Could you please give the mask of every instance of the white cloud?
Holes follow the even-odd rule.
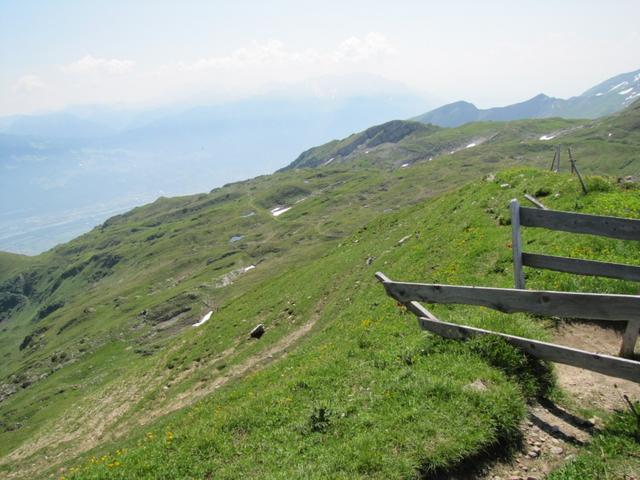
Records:
[[[336,62],[350,61],[355,62],[364,61],[377,58],[391,56],[397,53],[385,36],[379,33],[371,32],[363,38],[355,37],[351,37],[342,42],[336,50],[329,55]]]
[[[267,64],[294,62],[303,62],[310,61],[315,57],[315,53],[309,50],[305,52],[300,52],[288,51],[282,42],[275,40],[269,40],[263,43],[255,43],[248,47],[239,48],[228,55],[200,59],[194,62],[190,63],[181,62],[177,64],[178,69],[185,71],[194,71],[214,69],[223,69],[242,68]]]
[[[26,93],[30,93],[44,88],[45,84],[37,75],[31,74],[27,74],[20,77],[15,84],[14,89],[19,92]]]
[[[317,44],[313,46],[271,39],[245,44],[240,47],[197,57],[192,60],[181,58],[165,61],[165,65],[147,65],[150,60],[146,59],[144,66],[133,59],[105,58],[90,54],[84,55],[71,63],[60,64],[53,69],[25,73],[15,84],[15,92],[19,94],[0,96],[0,102],[7,102],[4,111],[28,111],[36,109],[52,109],[75,104],[137,104],[198,99],[208,102],[224,101],[272,92],[298,95],[310,89],[318,96],[329,97],[341,96],[343,92],[361,92],[363,88],[371,86],[372,79],[347,80],[341,76],[363,73],[385,76],[390,64],[399,60],[396,51],[384,34],[372,32]],[[326,77],[340,76],[339,82],[319,83],[303,87],[303,81]]]
[[[379,33],[372,32],[362,37],[350,37],[339,44],[334,50],[322,51],[311,49],[300,50],[290,49],[282,42],[277,40],[269,40],[263,43],[254,42],[251,46],[239,48],[227,55],[205,58],[189,63],[181,62],[174,66],[166,65],[161,68],[161,72],[166,72],[175,69],[182,71],[199,71],[219,69],[239,69],[260,66],[295,65],[321,65],[341,63],[356,63],[395,55],[396,51],[385,36]]]
[[[80,74],[97,72],[98,73],[106,73],[112,75],[121,75],[130,72],[135,66],[137,62],[130,60],[96,58],[89,54],[76,61],[62,67],[62,70],[67,73]]]

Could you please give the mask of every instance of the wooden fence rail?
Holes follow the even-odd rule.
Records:
[[[640,240],[640,220],[614,217],[585,214],[552,210],[545,210],[534,208],[520,207],[520,226],[538,227],[574,233],[588,234],[626,240]]]
[[[537,268],[547,269],[555,271],[592,276],[599,276],[640,282],[640,267],[637,266],[589,260],[522,252],[522,265]]]
[[[626,295],[585,293],[483,287],[401,282],[384,282],[388,294],[400,302],[418,301],[442,304],[461,304],[483,306],[505,313],[523,312],[540,315],[593,320],[621,321],[640,320],[640,296]]]
[[[572,233],[596,235],[615,239],[640,241],[640,220],[634,219],[595,215],[521,207],[517,199],[512,199],[510,206],[512,222],[512,247],[515,288],[525,290],[524,266],[539,268],[582,275],[599,276],[635,281],[640,281],[640,267],[614,263],[530,253],[522,251],[521,227],[535,227]],[[630,313],[624,320],[628,320],[619,355],[626,357],[632,357],[640,329],[640,321]],[[601,309],[593,312],[601,316]],[[596,318],[587,316],[579,316],[579,318]],[[609,306],[605,304],[605,310],[609,310]],[[613,304],[613,310],[619,307]]]
[[[423,290],[423,286],[433,287],[436,285],[399,282],[394,282],[379,271],[375,276],[383,285],[390,296],[405,305],[407,309],[416,315],[421,328],[447,338],[464,339],[477,335],[493,335],[498,336],[527,353],[538,358],[591,370],[615,377],[629,380],[640,383],[640,362],[623,358],[589,352],[573,348],[482,329],[445,322],[440,320],[417,300],[428,301],[435,303],[467,303],[467,298],[476,301],[475,305],[483,305],[475,294],[482,290],[505,290],[506,296],[511,296],[514,292],[518,294],[527,293],[541,293],[509,289],[481,289],[474,287],[458,287],[464,290],[455,292],[445,288],[446,294],[434,293],[440,289],[428,288]],[[473,290],[471,297],[464,296]],[[496,309],[504,311],[501,307]]]

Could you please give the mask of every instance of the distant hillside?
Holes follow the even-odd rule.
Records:
[[[442,128],[429,124],[422,126],[417,122],[407,121],[395,121],[372,127],[362,132],[312,148],[304,152],[293,162],[283,169],[334,167],[338,164],[347,163],[351,166],[401,168],[454,155],[469,159],[465,166],[476,164],[480,160],[489,163],[498,163],[506,154],[518,159],[536,152],[549,152],[549,143],[579,146],[582,168],[594,172],[602,172],[622,174],[638,174],[640,166],[640,100],[634,102],[627,108],[604,118],[588,121],[553,118],[504,122],[488,121],[470,123],[454,128]],[[607,155],[608,164],[605,168],[600,161]]]
[[[353,134],[342,140],[334,140],[326,144],[309,149],[299,155],[297,159],[281,171],[293,168],[316,167],[334,162],[338,163],[354,155],[365,153],[369,153],[367,149],[390,143],[396,143],[409,135],[419,132],[432,132],[439,129],[431,125],[426,126],[416,122],[396,120],[369,128],[360,133]]]
[[[506,106],[487,109],[479,109],[470,102],[460,101],[445,105],[414,118],[413,120],[445,127],[453,127],[476,121],[506,121],[531,118],[547,118],[551,117],[572,118],[596,118],[616,112],[630,105],[636,98],[640,97],[640,70],[618,75],[591,88],[582,94],[565,100],[540,94],[526,101]]]

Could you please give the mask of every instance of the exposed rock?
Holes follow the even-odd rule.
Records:
[[[486,384],[480,379],[476,379],[475,381],[466,385],[465,386],[466,389],[474,390],[479,392],[483,392],[487,390],[488,390],[488,388]]]
[[[17,294],[9,292],[0,292],[0,322],[6,319],[10,318],[11,312],[19,310],[26,305],[27,301],[27,297],[21,294]]]
[[[564,451],[564,449],[560,447],[556,446],[554,446],[550,448],[551,453],[552,453],[556,455],[561,455]]]
[[[636,183],[638,182],[638,178],[634,176],[631,175],[627,176],[618,178],[618,183],[624,183],[622,184],[629,183]]]
[[[253,329],[252,329],[250,333],[250,337],[258,339],[262,337],[265,332],[265,329],[264,324],[259,324]]]
[[[31,345],[36,344],[39,340],[42,335],[48,330],[48,327],[39,327],[30,334],[25,337],[19,346],[19,350],[23,350]]]
[[[154,307],[144,310],[138,314],[138,317],[143,319],[149,323],[156,325],[176,319],[182,316],[187,312],[191,311],[193,303],[198,300],[199,296],[193,292],[183,292]]]
[[[44,306],[39,309],[34,318],[33,321],[37,321],[41,320],[45,318],[55,311],[61,308],[65,305],[65,301],[57,301]]]

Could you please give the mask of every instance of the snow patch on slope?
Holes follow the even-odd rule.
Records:
[[[624,81],[616,85],[611,88],[610,88],[608,92],[611,92],[618,89],[619,88],[628,84],[628,81]]]
[[[275,217],[276,217],[290,210],[293,207],[276,207],[272,209],[271,208],[270,213]]]
[[[191,326],[195,327],[198,327],[202,325],[208,321],[211,317],[213,312],[211,311],[208,312],[208,313],[203,316],[201,320],[196,323],[195,323]]]

